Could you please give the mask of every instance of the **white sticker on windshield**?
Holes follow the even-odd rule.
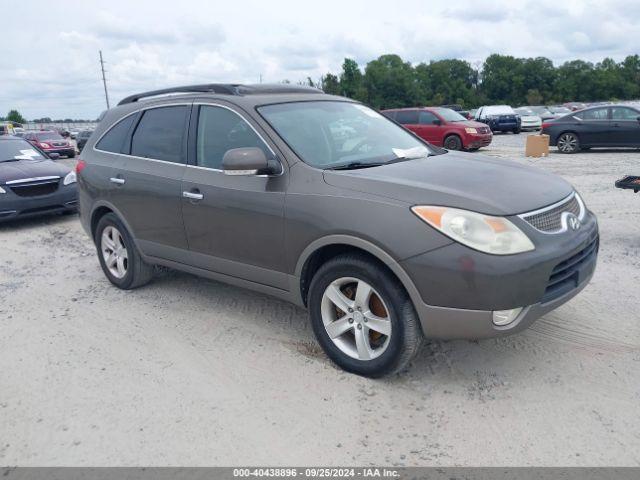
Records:
[[[360,105],[355,104],[354,106],[361,111],[367,115],[373,118],[379,118],[382,116],[370,108]]]
[[[16,155],[15,154],[14,159],[19,160],[33,160],[34,157],[27,155]]]
[[[39,153],[32,149],[27,149],[25,150],[20,150],[20,151],[23,156],[32,157],[39,157],[40,155]]]

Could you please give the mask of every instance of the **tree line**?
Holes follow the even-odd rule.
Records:
[[[489,55],[480,68],[475,68],[467,61],[456,59],[446,59],[413,65],[394,54],[386,54],[366,64],[363,71],[354,59],[345,59],[340,73],[326,73],[317,85],[327,93],[346,96],[364,102],[378,109],[428,105],[458,104],[465,108],[474,108],[485,104],[534,105],[547,105],[568,102],[610,101],[640,99],[640,58],[637,54],[628,56],[619,63],[608,57],[596,64],[580,60],[568,61],[556,67],[550,59],[544,57],[524,58],[495,54]],[[306,83],[315,85],[309,78]]]

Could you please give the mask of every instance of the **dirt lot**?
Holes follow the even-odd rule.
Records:
[[[579,297],[543,318],[523,334],[499,340],[429,342],[407,374],[381,380],[368,380],[337,371],[317,347],[303,310],[265,296],[181,273],[163,272],[150,286],[126,293],[111,287],[101,272],[92,246],[75,217],[48,218],[0,225],[0,465],[267,465],[346,464],[369,465],[640,465],[640,196],[613,188],[613,181],[625,174],[640,173],[640,152],[593,151],[570,156],[555,154],[533,163],[566,177],[582,193],[587,205],[599,216],[602,239],[598,269],[590,286]],[[499,135],[484,153],[529,162],[522,156],[525,135]]]

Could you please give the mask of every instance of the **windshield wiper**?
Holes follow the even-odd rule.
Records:
[[[374,167],[385,165],[392,162],[349,162],[349,163],[337,165],[336,166],[328,167],[327,170],[347,170]]]

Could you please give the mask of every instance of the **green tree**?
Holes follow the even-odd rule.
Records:
[[[363,75],[360,70],[359,66],[355,60],[346,58],[342,66],[342,72],[340,76],[340,87],[342,95],[358,100],[363,101],[367,99],[366,91],[363,82]]]
[[[465,106],[475,105],[477,101],[477,95],[475,87],[477,80],[477,72],[465,61],[454,59],[439,60],[428,64],[422,63],[415,67],[416,84],[420,103],[424,105],[435,105],[456,103]]]
[[[526,101],[527,105],[540,105],[544,103],[543,101],[543,97],[537,89],[529,89],[527,92],[526,97]]]
[[[8,112],[6,119],[7,121],[11,121],[16,122],[22,124],[26,123],[26,120],[17,110],[13,109]]]
[[[419,104],[417,83],[415,81],[415,73],[410,63],[404,61],[397,55],[383,55],[367,64],[364,77],[364,83],[366,90],[368,103],[374,107],[379,109],[416,106]]]
[[[338,77],[333,74],[329,73],[322,77],[321,82],[321,86],[323,91],[328,94],[339,95],[341,94],[340,87],[340,83]]]

